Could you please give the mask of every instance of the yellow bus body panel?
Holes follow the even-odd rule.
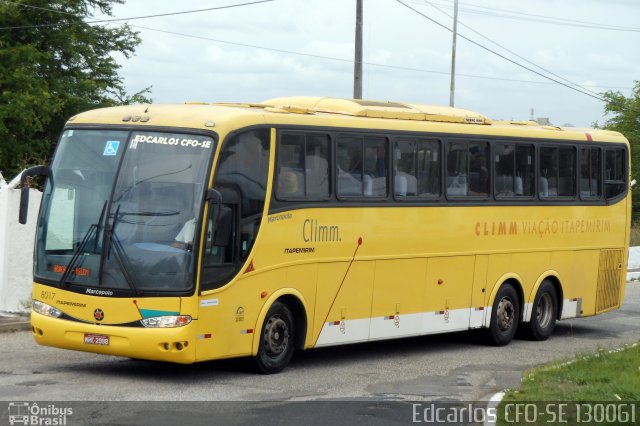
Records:
[[[100,353],[183,363],[256,354],[265,315],[274,302],[283,296],[298,299],[307,318],[303,348],[486,327],[498,289],[507,280],[522,294],[524,320],[530,319],[536,292],[545,278],[558,281],[562,294],[562,318],[593,315],[618,307],[623,299],[630,220],[630,196],[612,205],[492,205],[404,206],[399,202],[389,207],[368,202],[366,206],[291,209],[268,213],[272,191],[268,190],[264,216],[252,253],[235,278],[221,288],[188,297],[118,298],[79,294],[34,283],[33,298],[58,308],[75,321],[50,318],[33,312],[32,319],[35,339],[39,344]],[[129,106],[91,111],[72,118],[68,125],[99,124],[137,126],[156,126],[215,131],[222,142],[230,133],[254,126],[272,127],[270,189],[273,185],[276,127],[296,126],[356,130],[422,132],[460,137],[522,138],[628,144],[625,138],[616,132],[491,121],[476,113],[408,104],[412,111],[395,110],[392,105],[366,108],[319,98],[274,99],[271,105],[222,105],[208,104]],[[181,313],[194,319],[187,326],[168,329],[117,326],[141,319],[133,299],[143,309]],[[601,290],[598,279],[612,269],[621,274],[615,287]],[[84,334],[110,335],[110,346],[87,345],[83,340]],[[93,315],[95,308],[104,310],[105,319],[98,325]],[[147,116],[146,122],[122,122],[125,117]],[[219,156],[222,143],[218,143],[215,157]],[[465,124],[465,116],[477,124]],[[181,351],[175,344],[187,342]]]

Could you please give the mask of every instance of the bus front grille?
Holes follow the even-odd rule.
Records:
[[[619,307],[620,303],[621,277],[623,257],[623,250],[617,249],[615,250],[601,250],[600,256],[596,300],[596,314]]]

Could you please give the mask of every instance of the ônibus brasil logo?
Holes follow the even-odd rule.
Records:
[[[54,404],[49,403],[41,407],[37,403],[23,402],[11,402],[8,404],[9,418],[9,425],[45,425],[62,426],[67,425],[67,418],[73,414],[73,409],[69,407],[59,407]]]

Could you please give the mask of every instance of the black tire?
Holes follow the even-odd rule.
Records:
[[[490,323],[486,333],[489,343],[498,346],[503,346],[508,344],[513,338],[516,333],[520,317],[520,309],[518,297],[516,292],[512,285],[508,284],[503,284],[499,289],[492,307]]]
[[[542,341],[550,337],[554,330],[556,322],[558,305],[556,291],[553,285],[549,280],[545,280],[541,285],[535,297],[532,309],[531,320],[528,324],[527,337],[536,341]]]
[[[263,374],[273,374],[282,371],[288,364],[292,358],[295,346],[294,335],[294,325],[293,316],[289,308],[284,304],[280,302],[275,302],[269,310],[265,318],[261,331],[258,352],[255,358],[255,364],[258,371]]]

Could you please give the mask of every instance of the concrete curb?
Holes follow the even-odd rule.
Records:
[[[22,331],[27,331],[31,329],[30,321],[29,317],[17,316],[12,316],[8,317],[4,316],[0,316],[0,333],[6,333]]]
[[[487,405],[486,412],[487,414],[491,409],[497,413],[497,409],[499,405],[506,393],[505,391],[500,391],[502,392],[495,393],[490,399]],[[493,418],[487,415],[485,419],[484,426],[492,426],[496,424],[496,418]]]

